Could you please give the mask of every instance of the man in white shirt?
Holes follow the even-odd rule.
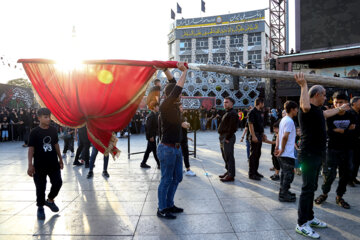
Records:
[[[295,194],[289,191],[291,183],[293,182],[294,177],[295,155],[294,150],[296,134],[296,128],[293,119],[297,115],[298,111],[298,105],[292,101],[288,101],[284,103],[284,108],[286,112],[286,116],[282,118],[279,128],[279,136],[277,139],[275,154],[279,159],[281,170],[280,183],[279,202],[295,202],[296,198]]]

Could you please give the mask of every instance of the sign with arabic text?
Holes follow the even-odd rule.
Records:
[[[239,24],[235,24],[224,26],[226,25],[211,27],[196,28],[188,29],[176,29],[175,32],[175,39],[181,39],[194,38],[207,37],[222,36],[231,35],[235,35],[247,33],[260,32],[265,31],[265,22],[263,21],[258,21],[256,22],[247,23]]]
[[[263,9],[259,10],[230,14],[214,16],[198,18],[182,19],[176,20],[176,28],[178,29],[183,28],[196,27],[216,25],[226,24],[241,23],[253,21],[264,20],[265,18],[265,11],[266,10]]]

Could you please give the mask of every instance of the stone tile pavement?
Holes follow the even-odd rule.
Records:
[[[139,167],[143,155],[133,155],[129,161],[127,157],[127,139],[119,139],[118,146],[122,152],[120,158],[109,163],[110,178],[106,180],[101,176],[102,166],[102,155],[98,154],[93,180],[86,179],[87,169],[72,166],[72,159],[69,154],[65,161],[65,167],[62,172],[63,186],[56,201],[60,209],[58,215],[45,208],[46,221],[38,221],[36,217],[35,187],[31,178],[27,176],[27,149],[22,147],[20,142],[0,143],[0,240],[35,239],[77,239],[163,240],[182,239],[186,240],[249,239],[306,239],[294,232],[297,216],[297,203],[281,203],[276,199],[280,182],[273,182],[268,178],[274,173],[269,171],[271,165],[270,146],[264,143],[259,172],[266,176],[260,183],[247,179],[247,164],[245,144],[239,142],[241,132],[237,132],[237,141],[235,148],[237,174],[235,183],[221,183],[217,176],[225,171],[219,148],[218,135],[214,132],[198,132],[198,154],[196,159],[191,158],[191,169],[197,173],[196,177],[184,177],[175,196],[177,205],[186,210],[175,220],[167,220],[156,218],[157,200],[157,188],[160,176],[159,170],[155,169],[156,163],[152,157],[147,161],[153,168],[146,170]],[[318,230],[323,239],[360,239],[360,186],[348,189],[345,198],[351,206],[350,210],[343,209],[335,204],[335,195],[336,181],[326,203],[321,206],[314,206],[317,217],[327,222],[330,228]],[[143,151],[146,146],[145,136],[134,134],[131,138],[131,147],[133,152]],[[299,196],[302,177],[296,176],[291,190]],[[318,184],[322,183],[321,176]]]

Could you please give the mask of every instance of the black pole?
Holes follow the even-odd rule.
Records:
[[[196,158],[196,145],[197,141],[196,134],[196,129],[194,132],[194,158]]]
[[[130,159],[130,128],[129,127],[127,128],[128,132],[128,159]]]

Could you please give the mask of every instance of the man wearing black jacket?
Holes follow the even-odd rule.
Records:
[[[219,126],[218,130],[221,150],[227,172],[219,176],[222,182],[227,182],[234,181],[235,173],[234,145],[236,140],[235,132],[237,131],[238,123],[238,117],[237,113],[233,108],[235,101],[229,97],[224,98],[224,107],[226,111]]]
[[[160,168],[160,164],[159,160],[157,156],[156,143],[156,139],[158,127],[158,118],[159,104],[157,101],[153,101],[148,105],[151,111],[151,112],[148,116],[147,115],[145,128],[146,132],[146,138],[148,142],[147,147],[147,148],[144,155],[143,160],[140,165],[141,168],[150,168],[150,166],[146,164],[147,161],[150,153],[153,152],[153,155],[157,163],[157,166],[159,170]]]

